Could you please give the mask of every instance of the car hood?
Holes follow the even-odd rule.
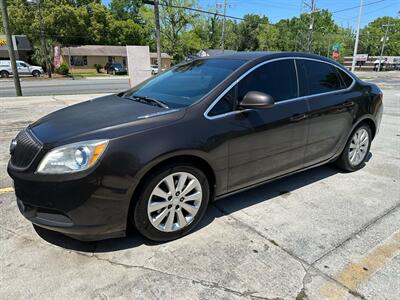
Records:
[[[119,97],[116,95],[110,95],[70,106],[52,113],[40,119],[29,126],[30,129],[39,140],[45,144],[56,144],[71,140],[77,137],[89,136],[101,132],[106,138],[112,138],[119,134],[128,134],[133,133],[154,127],[169,123],[184,116],[183,110],[167,109],[142,103]]]

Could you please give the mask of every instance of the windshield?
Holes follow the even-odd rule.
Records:
[[[119,68],[123,68],[123,65],[121,64],[113,64],[114,67]]]
[[[164,103],[171,108],[176,108],[188,106],[200,99],[214,88],[230,74],[244,63],[244,60],[228,59],[201,59],[182,64],[146,81],[125,93],[122,97],[145,97],[155,99]]]

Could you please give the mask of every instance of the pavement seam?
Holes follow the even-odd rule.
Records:
[[[334,247],[329,250],[314,261],[310,264],[313,266],[320,261],[325,258],[350,241],[356,236],[364,232],[369,228],[374,225],[388,215],[393,212],[400,207],[400,203],[399,203],[387,209],[383,214],[382,214],[374,218],[365,224],[358,230],[354,232],[344,239],[338,244]]]
[[[302,281],[302,289],[300,293],[303,291],[306,292],[305,279],[309,274],[310,271],[313,270],[326,280],[331,281],[340,286],[349,292],[349,293],[361,299],[365,299],[364,295],[356,294],[354,295],[354,292],[331,276],[325,273],[312,265],[316,262],[311,263],[311,264],[296,255],[290,251],[284,248],[277,243],[249,225],[238,219],[234,217],[224,210],[216,205],[216,202],[211,204],[224,215],[229,217],[233,219],[261,237],[277,247],[290,256],[300,263],[305,272]],[[307,270],[304,265],[308,266]]]

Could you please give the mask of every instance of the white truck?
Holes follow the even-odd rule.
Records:
[[[18,73],[20,75],[27,75],[37,77],[41,76],[44,72],[41,66],[33,66],[23,61],[18,60],[16,61],[17,65]],[[9,60],[0,60],[0,77],[3,78],[8,78],[12,73],[11,61]]]

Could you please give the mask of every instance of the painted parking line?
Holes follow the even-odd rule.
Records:
[[[7,188],[0,188],[0,194],[7,193],[9,193],[14,192],[14,188],[10,187],[5,187]]]
[[[356,262],[348,264],[345,268],[334,276],[335,280],[345,286],[350,290],[355,292],[358,285],[365,281],[377,271],[383,267],[397,255],[400,254],[400,230],[398,230],[370,252]],[[346,298],[343,289],[340,289],[339,286],[331,282],[327,283],[319,289],[319,294],[325,298],[330,299],[342,299]]]

